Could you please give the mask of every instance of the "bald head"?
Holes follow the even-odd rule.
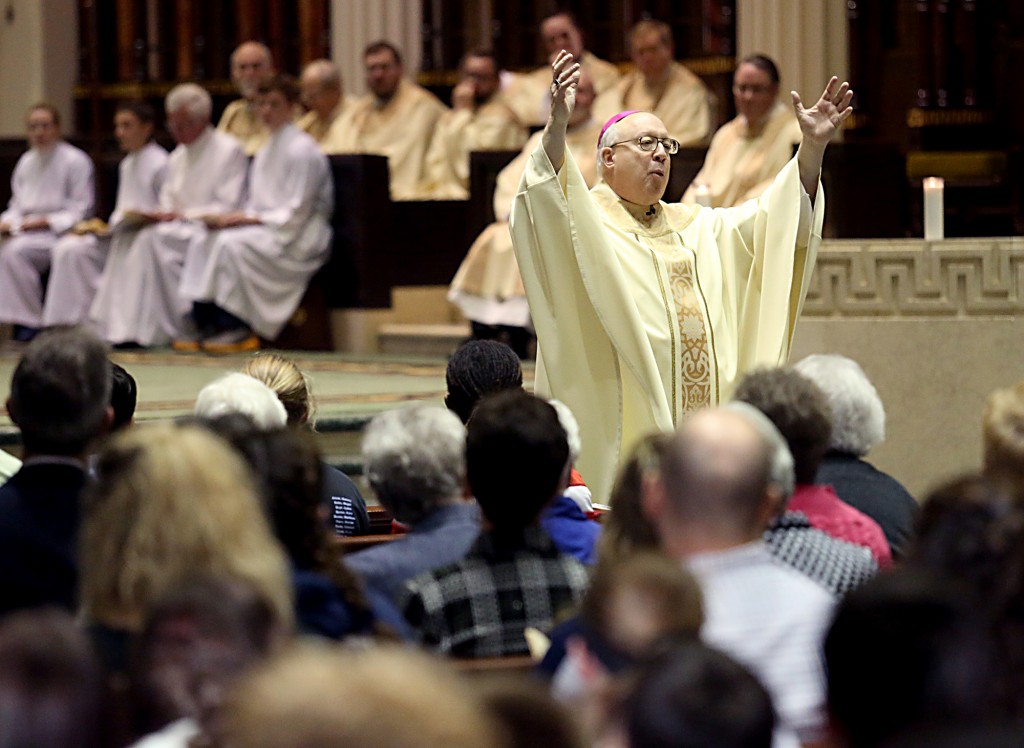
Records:
[[[770,452],[764,439],[746,417],[733,411],[718,408],[697,412],[679,429],[663,462],[661,474],[667,517],[680,525],[697,525],[724,538],[740,543],[758,538],[766,527],[770,468]]]
[[[637,141],[642,135],[667,140],[670,136],[663,122],[656,116],[647,112],[638,112],[624,118],[607,129],[601,139],[598,155],[599,174],[619,197],[629,202],[644,206],[656,203],[661,199],[668,185],[671,163],[670,156],[664,145],[657,143],[652,151],[642,151]]]
[[[342,81],[339,69],[333,62],[325,59],[319,59],[311,62],[304,68],[301,74],[299,83],[302,103],[308,109],[315,112],[323,119],[328,120],[342,98]]]
[[[231,55],[231,75],[236,88],[243,97],[249,100],[254,100],[258,93],[259,86],[273,76],[275,71],[271,52],[267,46],[259,42],[253,41],[246,41],[239,45]]]

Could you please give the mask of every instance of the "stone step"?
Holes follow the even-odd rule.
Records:
[[[417,324],[409,323],[390,323],[381,325],[378,334],[378,349],[381,353],[403,355],[415,355],[447,357],[463,342],[471,335],[469,322],[453,322],[451,323]]]

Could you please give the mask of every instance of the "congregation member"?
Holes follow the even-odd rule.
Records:
[[[521,148],[528,137],[526,130],[505,102],[500,91],[499,64],[490,50],[475,50],[464,55],[459,66],[459,81],[452,91],[452,109],[443,114],[435,127],[430,147],[426,155],[425,175],[420,196],[425,199],[469,199],[470,154],[475,151],[512,150]]]
[[[13,339],[23,342],[31,340],[43,324],[44,301],[43,276],[50,268],[53,249],[59,238],[81,221],[92,216],[95,202],[94,171],[92,160],[83,151],[62,140],[60,114],[54,106],[42,102],[30,108],[26,117],[28,149],[17,161],[11,179],[11,196],[7,209],[0,213],[0,322],[13,324]]]
[[[318,59],[307,64],[301,73],[299,80],[301,103],[308,110],[296,123],[296,127],[311,136],[319,143],[323,142],[331,126],[342,112],[347,103],[344,93],[341,73],[336,64],[326,59]]]
[[[716,99],[700,78],[674,59],[674,43],[670,26],[662,21],[642,20],[634,26],[629,35],[630,55],[635,69],[597,99],[595,106],[595,116],[602,121],[623,110],[638,110],[652,113],[663,122],[670,136],[684,146],[708,143],[715,124]]]
[[[525,628],[548,629],[560,614],[579,602],[587,586],[587,572],[581,563],[558,552],[548,535],[538,526],[540,514],[567,484],[569,450],[566,437],[553,406],[527,393],[509,390],[482,400],[468,423],[466,446],[467,481],[485,519],[484,529],[464,559],[418,576],[407,583],[400,604],[420,643],[431,650],[461,658],[497,657],[528,654]]]
[[[63,328],[43,333],[27,347],[12,376],[6,410],[21,434],[24,461],[20,470],[0,488],[0,608],[0,613],[48,604],[76,611],[79,575],[78,544],[82,513],[79,499],[87,482],[87,457],[92,442],[107,431],[111,422],[111,370],[102,341],[81,328]]]
[[[811,524],[835,538],[867,547],[881,568],[892,564],[891,550],[880,526],[867,515],[841,500],[830,486],[815,483],[818,470],[829,443],[832,428],[829,404],[823,392],[810,380],[791,368],[753,370],[741,379],[734,394],[735,400],[753,406],[768,417],[785,440],[793,459],[796,486],[787,504],[788,510],[804,514]]]
[[[527,293],[543,366],[538,368],[537,391],[566,402],[580,420],[584,451],[579,464],[597,503],[604,503],[619,460],[645,432],[673,429],[686,413],[728,399],[740,375],[759,365],[776,365],[786,359],[820,240],[825,205],[819,179],[824,150],[842,122],[852,113],[849,85],[832,78],[814,106],[805,109],[797,92],[791,94],[803,134],[800,150],[762,199],[732,210],[717,211],[661,202],[677,143],[656,115],[623,111],[606,124],[597,149],[601,182],[589,191],[571,153],[565,150],[566,125],[573,109],[580,70],[572,55],[563,51],[553,65],[553,109],[539,147],[531,157],[513,208],[511,226],[517,259]]]
[[[317,405],[313,394],[311,380],[292,360],[280,355],[271,353],[261,353],[249,359],[242,368],[243,373],[265,384],[273,390],[285,408],[288,426],[296,430],[315,433]],[[327,513],[328,524],[338,536],[363,535],[369,533],[369,521],[364,497],[356,484],[341,470],[323,460],[321,466],[322,494],[322,505]]]
[[[427,150],[436,125],[447,108],[432,94],[405,77],[402,56],[397,47],[386,41],[371,43],[365,50],[366,83],[370,92],[357,100],[336,120],[322,143],[325,153],[362,153],[383,155],[388,158],[391,198],[397,200],[415,199],[418,188],[424,177]]]
[[[698,188],[704,188],[708,192],[711,207],[733,207],[760,196],[792,157],[794,146],[801,141],[800,127],[791,110],[778,99],[780,80],[778,68],[772,59],[756,53],[741,60],[734,74],[732,90],[737,116],[715,132],[702,167],[683,196],[682,202],[689,204],[697,202]]]
[[[398,539],[345,556],[346,564],[362,578],[368,590],[374,590],[394,600],[398,599],[406,582],[420,574],[462,560],[478,537],[481,525],[479,506],[465,492],[465,429],[454,414],[440,407],[425,405],[413,405],[401,409],[386,411],[374,417],[364,431],[362,449],[366,479],[380,502],[408,531]]]
[[[561,49],[570,52],[589,74],[597,95],[611,88],[619,81],[620,75],[615,65],[599,58],[584,48],[583,35],[572,13],[559,11],[544,18],[540,25],[541,43],[548,63],[530,72],[514,76],[504,89],[506,100],[521,123],[529,127],[540,126],[546,122],[550,108],[551,63]]]
[[[778,738],[792,745],[794,738],[807,745],[825,737],[825,690],[820,648],[833,611],[834,598],[825,588],[773,559],[762,539],[776,500],[770,489],[770,448],[754,427],[742,415],[717,407],[694,413],[681,427],[663,456],[658,476],[644,500],[644,511],[655,527],[664,552],[683,563],[697,577],[703,594],[705,621],[701,631],[702,639],[752,670],[770,692],[779,720]]]
[[[174,86],[165,99],[168,129],[178,144],[169,157],[166,176],[156,210],[141,215],[150,224],[140,231],[122,258],[112,257],[101,279],[97,299],[112,297],[110,302],[93,306],[94,320],[106,341],[117,346],[159,346],[184,338],[189,306],[179,295],[182,268],[189,245],[205,238],[206,230],[200,221],[201,217],[237,209],[244,198],[248,165],[246,157],[235,138],[213,129],[210,123],[212,103],[209,93],[193,82]],[[197,350],[198,345],[185,345],[187,349]]]
[[[470,321],[474,339],[496,339],[506,343],[522,358],[528,357],[533,334],[526,294],[515,258],[508,221],[512,203],[529,159],[540,143],[542,134],[538,132],[531,137],[518,156],[498,174],[493,199],[494,221],[477,237],[451,282],[448,297]],[[597,183],[596,162],[592,154],[600,133],[600,124],[591,117],[596,90],[587,71],[582,69],[576,95],[576,104],[567,124],[566,145],[572,152],[586,184],[591,187]]]
[[[241,98],[232,101],[225,107],[216,129],[234,137],[240,142],[246,155],[252,156],[261,148],[268,135],[265,124],[261,120],[257,111],[259,87],[276,73],[270,48],[260,42],[246,41],[239,45],[231,55],[230,64],[232,81]]]
[[[446,367],[446,385],[445,406],[455,414],[464,425],[468,423],[476,406],[485,396],[507,390],[521,390],[523,386],[522,366],[518,357],[508,345],[494,340],[470,340],[459,346],[451,356]]]
[[[119,105],[114,117],[114,133],[120,147],[126,154],[118,166],[118,188],[114,209],[106,223],[92,229],[87,226],[81,231],[77,228],[61,237],[54,246],[49,282],[55,293],[48,293],[44,305],[42,323],[44,327],[65,324],[88,323],[94,303],[97,316],[109,305],[117,303],[116,295],[108,284],[103,299],[95,299],[106,264],[111,264],[114,274],[123,262],[140,227],[141,213],[157,210],[160,192],[166,173],[168,152],[153,140],[156,115],[152,107],[145,102],[135,101]]]
[[[794,369],[815,383],[828,398],[832,424],[832,430],[827,451],[818,470],[814,483],[831,486],[839,498],[875,520],[883,530],[895,560],[901,556],[912,538],[918,511],[918,503],[896,479],[864,460],[871,450],[885,439],[886,414],[881,398],[862,368],[853,360],[837,354],[813,354],[796,363]]]
[[[990,393],[986,401],[982,419],[983,453],[983,470],[988,475],[1024,485],[1021,481],[1024,477],[1024,379],[1010,387],[1000,388]]]
[[[191,305],[198,346],[207,352],[226,353],[257,349],[260,344],[256,334],[270,341],[277,337],[300,302],[311,277],[328,258],[332,231],[329,221],[333,208],[334,192],[328,161],[313,138],[293,126],[291,111],[299,96],[296,84],[287,76],[275,76],[259,88],[259,116],[270,134],[253,161],[248,199],[239,210],[204,215],[204,223],[211,229],[203,241],[192,242],[186,254],[179,293]]]
[[[478,748],[505,748],[508,744],[484,708],[477,689],[441,660],[412,650],[390,646],[372,648],[328,648],[300,642],[243,677],[237,688],[228,694],[222,725],[224,744],[237,748]]]

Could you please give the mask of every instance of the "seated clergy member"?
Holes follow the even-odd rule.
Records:
[[[768,194],[740,208],[718,211],[662,202],[677,145],[656,115],[624,111],[607,123],[597,150],[602,181],[589,191],[563,139],[573,107],[580,68],[566,52],[554,64],[552,113],[539,147],[532,155],[515,200],[510,226],[543,362],[538,368],[537,391],[567,403],[580,420],[583,453],[578,465],[599,504],[606,500],[618,461],[646,432],[672,430],[685,414],[727,398],[740,374],[758,365],[775,364],[786,358],[820,239],[824,205],[818,182],[824,151],[842,121],[852,113],[850,87],[833,78],[815,105],[805,109],[795,91],[792,95],[804,135],[798,155],[780,174]],[[588,376],[580,377],[581,362],[586,362]]]
[[[705,143],[709,140],[715,124],[714,96],[701,79],[673,59],[674,47],[671,28],[664,21],[642,20],[633,27],[629,37],[630,53],[635,69],[595,101],[595,117],[602,121],[623,110],[637,110],[650,112],[662,120],[671,137],[684,146]]]
[[[319,59],[311,62],[303,69],[299,81],[301,101],[308,111],[296,122],[296,126],[319,142],[323,141],[331,126],[341,113],[347,102],[343,92],[342,77],[337,65],[327,59]]]
[[[60,238],[54,248],[48,286],[60,292],[47,294],[43,314],[43,326],[87,323],[108,255],[112,256],[114,264],[122,263],[140,227],[139,212],[154,211],[158,206],[159,195],[166,173],[167,151],[152,140],[155,123],[155,112],[149,104],[139,100],[119,105],[114,116],[115,136],[126,155],[119,165],[117,200],[107,225],[97,224],[91,228],[84,224]],[[117,294],[109,286],[100,306],[115,303]]]
[[[530,157],[540,143],[542,135],[538,132],[531,137],[517,157],[499,173],[493,198],[495,222],[488,226],[474,242],[451,283],[448,297],[471,322],[473,337],[477,339],[499,339],[507,342],[521,358],[526,358],[532,333],[526,295],[514,254],[508,220],[514,198]],[[593,154],[600,132],[600,125],[590,115],[595,96],[593,84],[587,71],[582,69],[576,97],[576,106],[570,116],[566,132],[566,145],[571,151],[588,187],[597,184],[596,163]]]
[[[403,77],[404,71],[401,54],[395,46],[385,41],[378,41],[367,46],[364,55],[369,93],[355,102],[335,121],[322,144],[325,153],[364,153],[388,156],[391,195],[393,199],[413,199],[424,176],[425,158],[435,127],[446,107],[431,93]]]
[[[792,157],[794,145],[800,142],[800,128],[790,108],[778,100],[780,77],[774,61],[763,55],[755,54],[742,59],[734,74],[733,94],[737,116],[719,129],[714,135],[703,165],[683,197],[685,203],[695,203],[698,186],[705,186],[710,190],[711,207],[731,207],[760,196]]]
[[[459,65],[460,80],[452,92],[452,110],[444,113],[437,124],[426,158],[425,177],[422,187],[422,197],[438,199],[467,199],[469,195],[470,154],[474,151],[519,149],[524,143],[528,134],[499,94],[499,66],[493,53],[484,49],[467,53]]]
[[[545,18],[540,24],[540,35],[545,54],[550,64],[561,49],[570,52],[589,74],[596,93],[600,94],[611,88],[619,81],[620,75],[616,66],[597,57],[584,49],[583,36],[572,13],[559,11]],[[527,126],[540,126],[546,122],[550,105],[551,67],[548,63],[528,73],[516,76],[510,81],[505,90],[506,100],[520,121]]]
[[[587,573],[581,563],[558,552],[549,536],[539,527],[539,516],[567,484],[570,467],[568,443],[553,406],[522,391],[508,391],[486,398],[478,405],[467,427],[466,464],[469,487],[480,505],[485,520],[484,529],[465,559],[417,576],[405,585],[403,612],[423,644],[437,651],[464,658],[527,655],[525,627],[549,628],[560,613],[579,602],[587,584]]]
[[[329,219],[333,206],[333,188],[328,161],[313,138],[292,125],[291,112],[299,91],[290,77],[278,75],[260,86],[259,114],[270,135],[252,164],[249,196],[241,211],[209,215],[204,218],[211,230],[205,241],[190,245],[181,280],[181,295],[192,304],[192,315],[204,350],[215,352],[250,350],[259,346],[255,333],[269,340],[276,338],[298,305],[310,278],[328,257],[331,234]]]
[[[230,102],[225,109],[218,124],[217,129],[233,136],[240,141],[246,154],[252,156],[266,140],[267,132],[256,111],[258,91],[260,85],[274,75],[275,71],[271,52],[266,45],[255,41],[246,41],[239,45],[231,55],[231,75],[233,83],[242,98]]]
[[[11,180],[11,197],[8,207],[0,216],[0,322],[13,323],[15,340],[31,340],[43,323],[43,292],[41,275],[50,268],[52,249],[58,237],[92,214],[94,207],[93,163],[86,154],[61,139],[60,117],[56,107],[41,102],[29,109],[26,119],[29,150],[18,159]]]
[[[157,210],[140,213],[143,219],[153,224],[141,229],[129,249],[111,258],[101,280],[97,296],[101,301],[94,306],[91,313],[104,338],[112,344],[163,345],[183,336],[189,307],[179,296],[181,269],[190,243],[203,240],[206,228],[197,221],[200,217],[236,209],[242,202],[246,180],[247,160],[237,140],[210,127],[211,98],[204,89],[192,82],[175,86],[168,94],[165,101],[168,129],[179,145],[171,152]]]

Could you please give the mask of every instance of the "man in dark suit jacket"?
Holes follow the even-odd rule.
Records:
[[[79,498],[86,481],[86,457],[89,443],[109,427],[113,416],[110,404],[111,374],[104,344],[92,334],[78,328],[61,328],[40,335],[28,346],[12,377],[10,396],[6,404],[11,419],[21,430],[24,452],[23,466],[0,490],[0,613],[44,605],[56,605],[73,610],[76,604],[78,578],[77,547],[80,516]]]

